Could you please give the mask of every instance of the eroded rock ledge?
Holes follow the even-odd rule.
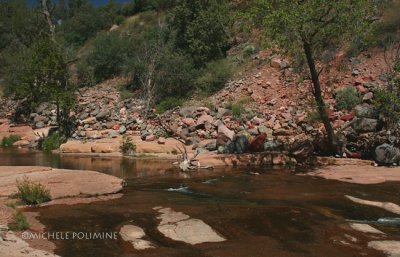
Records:
[[[0,228],[5,228],[0,238],[0,256],[22,257],[35,256],[39,257],[50,256],[57,256],[50,253],[50,252],[37,249],[18,237],[17,234],[7,230],[6,224],[10,222],[14,214],[15,210],[5,205],[9,201],[8,197],[17,191],[16,181],[22,179],[26,176],[30,181],[39,182],[47,188],[48,188],[53,200],[43,205],[60,204],[73,204],[107,200],[116,198],[123,195],[118,193],[123,189],[124,183],[122,179],[94,171],[80,170],[54,169],[49,167],[31,166],[0,166]],[[32,221],[28,214],[28,220]],[[40,227],[37,231],[41,231]]]

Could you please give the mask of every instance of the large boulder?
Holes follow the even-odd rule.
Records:
[[[245,135],[239,135],[235,138],[234,142],[235,146],[235,153],[240,154],[242,154],[246,152],[248,148],[249,144],[249,141],[247,136]]]
[[[378,124],[378,120],[376,119],[365,118],[361,118],[356,121],[353,127],[356,131],[360,133],[371,132],[375,132],[377,129]]]
[[[392,165],[396,163],[396,164],[400,162],[400,149],[391,145],[387,144],[383,144],[383,145],[378,146],[375,151],[375,159],[378,163],[386,165]]]
[[[365,104],[361,104],[363,105],[358,105],[355,107],[356,115],[359,118],[364,118],[375,119],[378,117],[378,113],[376,109],[373,105]]]
[[[222,134],[229,138],[230,140],[234,140],[233,139],[235,135],[235,132],[227,128],[224,124],[220,124],[218,127],[218,133]]]
[[[254,138],[250,144],[249,149],[249,151],[254,152],[262,152],[264,149],[264,143],[267,137],[267,134],[263,133]]]
[[[304,140],[300,141],[297,141],[290,145],[288,150],[291,156],[295,157],[296,160],[301,161],[305,160],[312,156],[314,151],[314,147],[312,142],[309,140]]]

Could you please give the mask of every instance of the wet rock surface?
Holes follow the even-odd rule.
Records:
[[[194,245],[209,242],[221,242],[227,240],[219,235],[208,225],[201,220],[192,218],[185,214],[180,212],[176,212],[169,208],[161,208],[155,208],[161,215],[157,218],[161,220],[159,225],[157,228],[163,235],[173,240],[180,241],[190,244]]]

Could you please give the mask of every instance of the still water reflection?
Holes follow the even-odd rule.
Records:
[[[178,257],[215,256],[227,257],[290,256],[322,256],[326,257],[347,256],[385,256],[367,247],[368,242],[377,238],[350,229],[348,225],[349,220],[372,223],[377,228],[386,233],[385,239],[400,240],[400,224],[377,224],[373,222],[394,215],[381,209],[358,205],[347,200],[344,196],[351,195],[365,199],[398,202],[400,195],[399,183],[390,183],[375,185],[358,185],[300,176],[296,176],[293,171],[285,170],[235,169],[182,173],[172,166],[170,161],[156,161],[119,158],[64,156],[28,151],[16,151],[10,150],[0,152],[0,165],[40,165],[61,168],[95,170],[124,178],[129,182],[122,198],[116,200],[69,206],[58,205],[39,209],[41,222],[45,224],[49,231],[119,231],[124,224],[132,224],[143,228],[146,233],[145,239],[151,241],[157,248],[144,251],[137,251],[121,240],[53,240],[57,247],[56,253],[66,257],[174,256]],[[228,240],[221,243],[207,243],[193,246],[166,238],[157,230],[158,214],[153,208],[157,206],[168,207],[204,221]]]

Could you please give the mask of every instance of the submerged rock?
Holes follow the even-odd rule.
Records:
[[[181,212],[176,212],[169,208],[156,208],[161,215],[157,218],[161,220],[158,229],[163,235],[173,240],[180,241],[193,245],[198,244],[209,242],[221,242],[227,240],[219,235],[208,225],[201,220],[192,218],[189,216]]]
[[[143,229],[139,227],[131,225],[126,225],[121,228],[120,232],[121,238],[125,241],[131,242],[131,243],[136,250],[144,250],[150,248],[154,248],[154,247],[151,243],[151,242],[141,239],[145,236],[145,233]]]
[[[356,131],[361,133],[368,132],[375,132],[377,129],[378,124],[378,120],[377,119],[363,118],[362,118],[357,120],[353,127]]]

